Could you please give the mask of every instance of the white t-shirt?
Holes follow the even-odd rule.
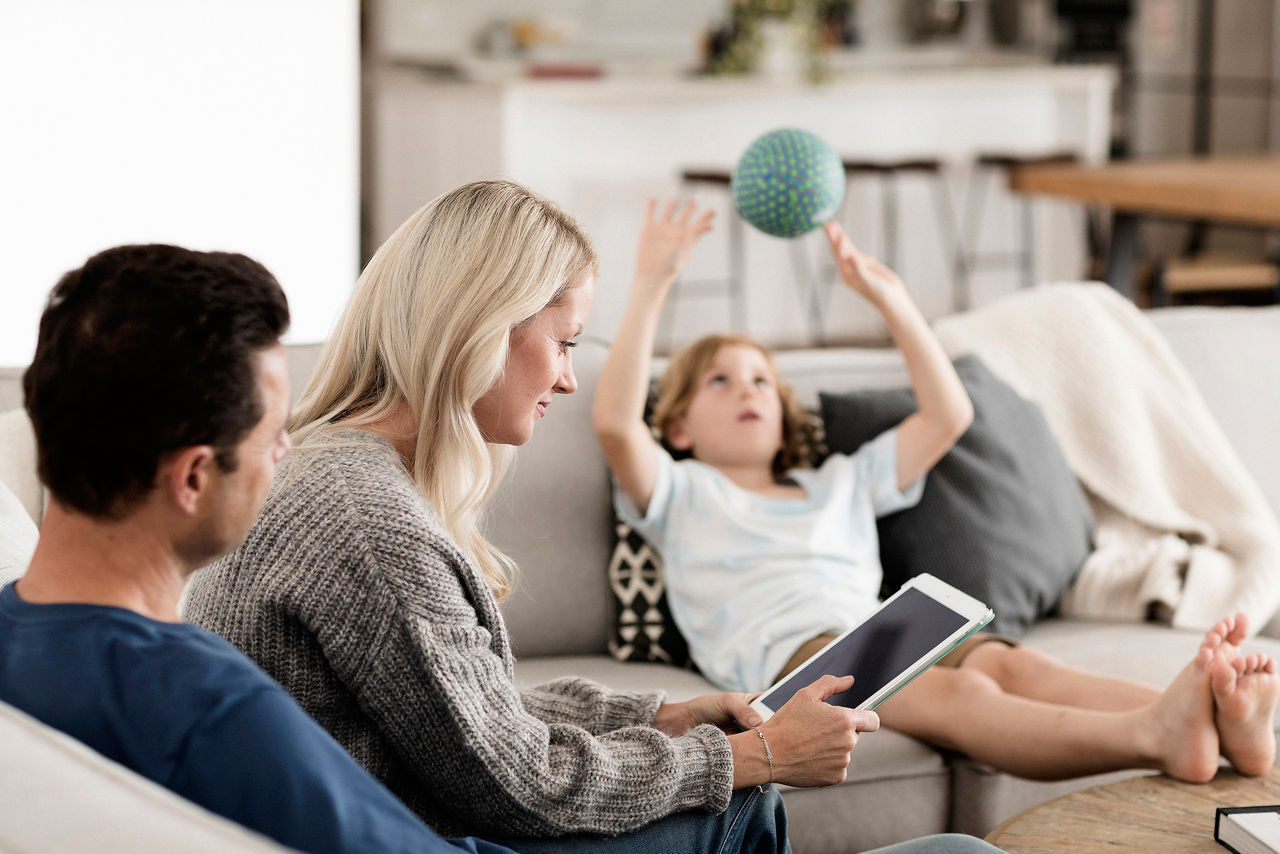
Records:
[[[845,632],[877,604],[882,575],[875,518],[917,504],[925,486],[923,476],[904,491],[897,490],[897,428],[891,428],[850,455],[834,454],[818,469],[794,469],[788,474],[807,492],[805,498],[770,498],[742,489],[715,468],[692,459],[676,462],[663,450],[652,497],[643,518],[626,494],[615,487],[615,504],[620,516],[648,539],[662,557],[670,606],[677,625],[689,643],[691,655],[706,677],[726,690],[757,691],[767,688],[798,647],[821,632]]]

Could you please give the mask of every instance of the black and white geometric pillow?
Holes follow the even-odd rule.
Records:
[[[617,541],[609,562],[608,577],[614,603],[614,629],[608,645],[611,654],[620,661],[664,663],[679,667],[692,667],[687,643],[674,624],[667,601],[661,559],[648,542],[626,522],[615,520]]]

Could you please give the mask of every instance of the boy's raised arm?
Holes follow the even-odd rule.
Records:
[[[656,202],[650,200],[639,242],[633,284],[620,327],[611,346],[595,394],[592,414],[593,428],[611,471],[622,489],[641,511],[646,510],[654,487],[658,461],[658,448],[642,418],[650,377],[651,356],[662,305],[677,274],[698,239],[710,229],[714,211],[698,212],[692,201],[679,208],[671,200],[656,217]]]
[[[849,287],[872,303],[884,320],[895,343],[903,355],[917,401],[918,411],[903,421],[899,428],[897,460],[898,487],[904,488],[928,472],[951,448],[972,422],[973,408],[967,393],[945,352],[896,273],[877,260],[858,251],[838,224],[833,222],[824,227],[842,276]]]

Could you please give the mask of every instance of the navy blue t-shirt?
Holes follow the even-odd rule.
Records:
[[[0,700],[76,738],[104,756],[209,810],[303,852],[468,852],[496,854],[510,850],[481,840],[443,840],[355,761],[284,690],[230,643],[193,625],[159,622],[127,610],[110,606],[24,603],[11,583],[0,590]]]

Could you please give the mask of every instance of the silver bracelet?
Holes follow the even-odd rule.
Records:
[[[774,781],[774,775],[773,758],[771,750],[767,740],[759,727],[752,727],[759,737],[763,744],[770,774],[769,781],[770,786]],[[760,792],[764,793],[764,786],[757,786]]]

